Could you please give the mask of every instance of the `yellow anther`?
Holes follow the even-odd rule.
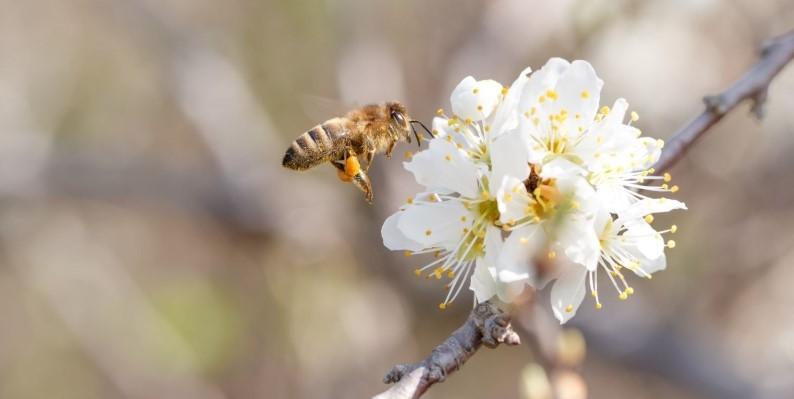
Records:
[[[482,110],[483,112],[483,106],[478,104],[477,106],[477,110],[481,112]]]
[[[534,126],[538,126],[540,123],[540,119],[538,117],[534,117],[532,121]]]
[[[580,113],[576,113],[574,116],[577,120],[581,118],[581,114]]]
[[[479,90],[478,88],[474,88],[473,90],[473,94],[478,94]]]
[[[552,90],[548,90],[546,93],[546,96],[552,100],[556,100],[558,97],[558,95],[556,91]]]
[[[404,256],[409,257],[413,255],[414,254],[410,251],[406,251],[408,250],[404,251]]]
[[[438,268],[434,270],[433,275],[434,275],[436,279],[441,279],[442,277],[443,270],[440,268]]]
[[[446,157],[444,157],[446,161],[450,161],[452,160],[452,156],[448,154],[446,155],[444,156]]]
[[[551,250],[552,251],[549,251],[547,255],[549,259],[552,259],[556,258],[557,255],[555,251]]]
[[[432,235],[432,231],[431,229],[427,229],[425,232],[426,237],[427,236],[431,236]]]
[[[669,188],[668,184],[666,183],[662,183],[660,187],[664,190],[668,190]]]
[[[571,304],[570,303],[567,307],[566,305],[565,312],[570,313],[573,311],[573,305]]]
[[[445,310],[447,307],[447,303],[440,303],[439,305],[439,309],[441,310]]]
[[[676,244],[677,243],[673,240],[668,240],[667,245],[668,248],[675,248]]]
[[[490,199],[490,195],[488,191],[487,190],[483,190],[481,194],[481,197],[486,200]]]
[[[655,168],[649,168],[646,172],[648,173],[646,174],[651,174],[655,173]]]
[[[660,139],[657,139],[656,144],[657,147],[661,149],[662,148],[664,147],[664,140]]]
[[[599,113],[602,113],[600,114],[605,115],[609,113],[610,112],[610,108],[608,106],[604,106],[600,108]]]
[[[484,127],[484,131],[487,133],[491,131],[491,126],[489,125],[485,125]]]
[[[501,92],[502,95],[507,95],[509,91],[510,90],[506,87],[502,87]]]
[[[530,115],[533,115],[534,116],[536,112],[536,106],[535,108],[534,106],[530,108]]]
[[[444,114],[444,110],[441,108],[440,108],[436,110],[436,115],[440,116]]]
[[[649,215],[651,214],[644,216],[644,220],[648,223],[652,223],[654,220],[654,219],[653,215]]]
[[[540,97],[539,95],[538,102],[542,103],[545,102],[546,98],[544,95],[541,95]]]
[[[405,159],[411,159],[413,155],[414,154],[410,151],[406,151],[404,154]]]
[[[409,197],[406,202],[409,204],[413,204],[414,200],[413,197]]]
[[[678,225],[672,225],[670,228],[670,232],[672,233],[676,233],[678,229],[677,226]]]
[[[462,221],[460,222],[465,222],[467,221],[467,217],[465,216],[461,216],[460,220]]]
[[[590,97],[590,95],[589,91],[585,90],[583,91],[582,91],[580,95],[582,99],[586,99]]]
[[[466,118],[464,122],[467,125],[471,125],[473,122],[471,118]]]
[[[431,132],[434,137],[437,137],[439,133],[437,129],[432,129],[432,131]]]
[[[509,193],[505,193],[503,196],[504,203],[505,202],[510,202],[512,199],[512,195]]]
[[[627,287],[625,291],[628,295],[632,295],[634,294],[634,290],[633,287]]]
[[[628,298],[628,293],[625,291],[624,291],[619,294],[619,299],[622,300],[627,300]]]
[[[595,304],[595,308],[596,310],[600,310],[604,307],[603,306],[600,302]]]
[[[677,185],[673,185],[670,189],[670,192],[675,193],[679,191],[679,187]]]
[[[672,178],[671,174],[669,173],[664,173],[663,178],[664,181],[666,182],[670,182]]]
[[[632,111],[630,115],[631,121],[634,122],[638,121],[639,120],[639,116],[637,112]]]
[[[414,274],[417,276],[421,276],[422,272],[422,270],[418,268],[414,270]]]
[[[455,274],[455,272],[454,271],[450,271],[447,273],[447,277],[451,279],[452,278],[454,278]]]

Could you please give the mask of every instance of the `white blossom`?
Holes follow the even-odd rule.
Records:
[[[687,207],[681,202],[664,198],[654,198],[648,193],[677,192],[678,186],[669,186],[671,175],[654,176],[650,166],[658,160],[664,142],[643,136],[632,124],[639,119],[633,111],[627,119],[628,103],[623,99],[616,100],[611,108],[599,105],[603,83],[589,63],[553,58],[537,72],[525,68],[508,89],[493,80],[463,79],[451,95],[452,116],[440,109],[432,124],[433,136],[428,146],[403,165],[427,190],[412,198],[383,224],[384,245],[393,250],[404,250],[409,254],[434,253],[437,259],[415,270],[418,275],[450,278],[449,292],[440,307],[444,308],[456,297],[469,278],[477,302],[495,298],[512,303],[528,286],[538,290],[551,282],[551,308],[561,324],[573,317],[588,292],[594,297],[597,310],[601,308],[598,289],[599,274],[604,274],[622,300],[634,293],[622,269],[627,269],[644,278],[666,267],[665,249],[674,247],[674,240],[663,241],[662,234],[675,233],[676,225],[658,232],[652,226],[653,214]]]

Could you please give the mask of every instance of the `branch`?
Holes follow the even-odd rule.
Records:
[[[492,349],[503,343],[509,345],[520,345],[520,337],[514,332],[510,322],[510,316],[495,305],[489,300],[474,307],[463,325],[456,330],[441,344],[436,347],[427,358],[417,363],[395,366],[384,378],[384,383],[396,383],[390,389],[374,397],[374,399],[412,399],[421,397],[429,387],[439,382],[443,382],[448,375],[458,370],[469,358],[475,354],[482,344]]]
[[[753,100],[752,112],[760,119],[763,115],[765,103],[770,83],[783,68],[787,64],[794,58],[794,31],[790,33],[768,41],[762,47],[759,61],[737,81],[725,91],[717,95],[708,96],[703,99],[706,109],[698,116],[678,131],[667,144],[664,151],[654,167],[658,173],[667,170],[680,160],[693,143],[730,111],[743,101],[749,99]]]

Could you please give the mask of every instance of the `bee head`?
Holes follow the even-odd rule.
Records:
[[[411,140],[411,132],[416,137],[417,145],[420,145],[420,138],[413,124],[416,123],[420,124],[426,131],[428,129],[420,122],[415,120],[411,120],[407,113],[406,107],[400,103],[395,101],[386,103],[386,105],[389,111],[391,122],[394,127],[410,144]]]
[[[396,101],[394,102],[389,102],[386,104],[389,112],[391,123],[398,129],[407,133],[410,132],[409,117],[408,119],[406,107],[402,104]]]

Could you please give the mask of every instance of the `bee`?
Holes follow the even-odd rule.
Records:
[[[338,178],[345,182],[351,182],[363,192],[367,202],[372,203],[374,195],[367,172],[371,166],[376,154],[383,153],[390,159],[395,145],[402,140],[410,142],[412,132],[420,146],[420,137],[413,124],[418,124],[432,136],[432,134],[422,122],[410,119],[404,105],[395,101],[382,104],[371,104],[352,110],[344,116],[330,119],[312,128],[295,139],[285,153],[282,164],[286,168],[301,171],[329,162],[337,171]],[[363,168],[358,158],[363,156],[366,163]]]

